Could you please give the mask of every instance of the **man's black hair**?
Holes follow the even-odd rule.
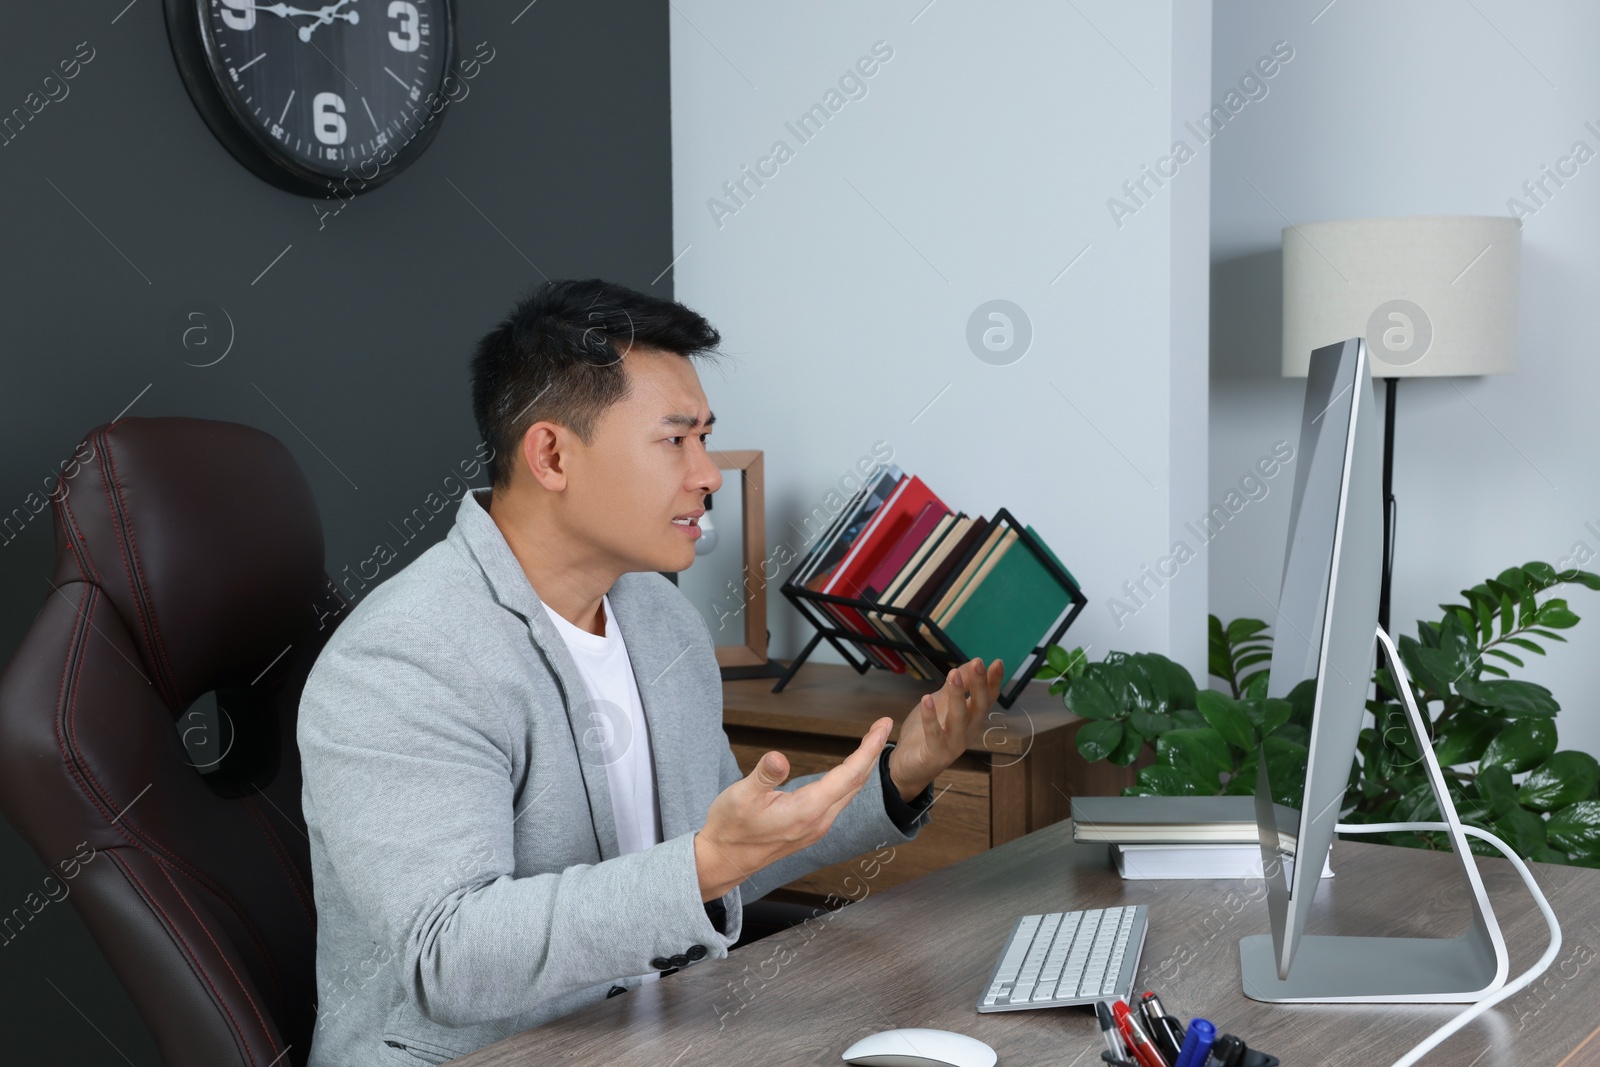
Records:
[[[522,438],[534,422],[547,420],[567,427],[586,444],[592,443],[596,423],[605,409],[629,395],[623,361],[630,348],[658,349],[688,358],[711,354],[722,338],[705,318],[680,303],[651,296],[600,279],[548,281],[516,304],[509,316],[479,341],[471,362],[473,410],[482,438],[492,449],[491,476],[494,489],[507,487],[520,456]]]

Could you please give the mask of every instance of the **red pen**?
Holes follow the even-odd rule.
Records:
[[[1129,1050],[1141,1067],[1170,1067],[1144,1032],[1132,1014],[1126,1002],[1119,1000],[1112,1006],[1113,1016]]]

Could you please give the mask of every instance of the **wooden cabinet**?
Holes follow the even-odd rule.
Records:
[[[1075,734],[1081,723],[1042,682],[1033,682],[1009,710],[994,706],[979,742],[935,780],[931,820],[912,843],[898,847],[886,861],[873,854],[824,868],[771,893],[772,899],[819,905],[829,894],[858,900],[1067,818],[1072,795],[1114,795],[1133,781],[1134,769],[1087,763],[1075,750]],[[934,684],[880,670],[859,674],[844,664],[806,663],[781,693],[772,693],[772,678],[724,681],[724,726],[741,769],[748,774],[765,751],[781,750],[791,763],[791,778],[830,769],[852,752],[874,719],[888,715],[897,723],[889,739],[898,740],[899,725]]]

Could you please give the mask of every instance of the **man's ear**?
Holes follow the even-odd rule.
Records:
[[[538,484],[548,491],[563,491],[566,485],[565,453],[570,447],[570,430],[547,421],[539,421],[530,426],[523,436],[520,454],[524,466]]]

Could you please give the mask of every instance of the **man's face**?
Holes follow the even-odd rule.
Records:
[[[698,526],[675,524],[672,519],[703,513],[705,495],[719,490],[723,479],[708,450],[712,414],[691,360],[676,354],[635,346],[628,348],[622,364],[630,382],[629,396],[608,408],[597,421],[593,444],[586,446],[572,436],[567,484],[561,507],[571,529],[594,548],[613,558],[621,570],[679,572],[694,563]]]

